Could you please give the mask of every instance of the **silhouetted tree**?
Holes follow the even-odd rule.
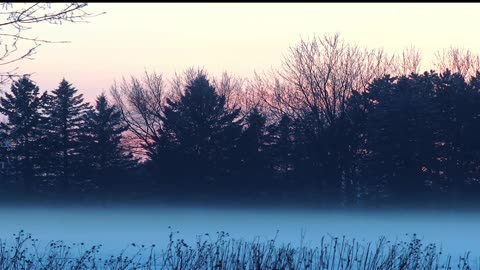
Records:
[[[339,195],[348,175],[351,171],[353,151],[350,140],[344,136],[352,136],[348,130],[350,122],[346,117],[348,99],[354,91],[363,92],[375,77],[383,75],[391,69],[394,58],[389,56],[382,50],[369,50],[344,42],[338,34],[330,36],[316,37],[309,41],[303,40],[291,47],[289,53],[283,60],[283,69],[274,72],[271,76],[257,77],[252,86],[259,92],[259,96],[275,116],[287,115],[294,120],[296,143],[295,173],[298,179],[308,185],[310,191],[317,189],[332,197]]]
[[[271,164],[273,171],[273,177],[279,180],[279,185],[284,190],[295,186],[294,178],[292,176],[294,169],[295,148],[294,141],[294,131],[293,120],[287,115],[283,115],[278,122],[267,127],[269,134],[269,145],[267,145],[269,162]]]
[[[38,87],[28,77],[24,77],[19,80],[14,82],[11,87],[11,92],[6,94],[0,98],[0,112],[6,116],[6,121],[0,123],[0,132],[3,139],[8,141],[11,147],[5,148],[2,144],[2,149],[8,151],[2,153],[12,160],[18,177],[23,180],[25,191],[28,193],[32,192],[35,184],[35,175],[38,168],[40,156],[43,150],[39,143],[42,137],[42,126],[45,120],[42,114],[44,108],[45,92],[41,95]]]
[[[150,156],[158,166],[160,171],[166,180],[173,177],[182,178],[192,184],[192,189],[205,185],[212,180],[231,173],[232,162],[232,154],[236,146],[241,130],[239,119],[239,109],[227,110],[225,106],[225,97],[217,94],[214,87],[210,85],[205,75],[201,74],[190,82],[177,100],[167,99],[162,119],[162,126],[159,132],[159,139],[156,143],[156,151]]]
[[[267,146],[270,140],[266,124],[266,116],[260,112],[258,108],[253,108],[248,113],[245,119],[244,128],[238,144],[239,162],[241,174],[240,179],[238,184],[249,190],[253,191],[261,189],[264,190],[268,187],[273,189],[270,172],[270,165]]]
[[[61,191],[69,191],[72,178],[78,174],[78,169],[77,167],[80,163],[81,142],[80,137],[85,126],[85,114],[92,108],[89,104],[84,102],[82,94],[76,94],[78,90],[72,86],[69,82],[63,79],[60,83],[57,89],[53,90],[47,111],[49,131],[50,169],[53,175],[57,176],[60,181]]]
[[[369,189],[368,190],[369,185],[368,178],[361,175],[362,162],[368,154],[366,150],[366,144],[368,143],[367,130],[368,117],[371,107],[365,92],[361,93],[354,90],[347,102],[347,109],[343,120],[345,124],[345,132],[341,138],[348,141],[344,145],[348,146],[343,150],[346,150],[346,159],[342,162],[346,162],[347,166],[345,166],[343,188],[344,202],[357,205],[366,199]]]
[[[436,123],[435,118],[437,114],[434,102],[434,86],[433,81],[437,75],[428,73],[421,75],[413,74],[409,76],[395,77],[386,76],[373,82],[365,94],[370,103],[367,127],[367,159],[370,163],[366,170],[370,173],[365,177],[374,177],[379,192],[386,187],[397,196],[405,198],[423,193],[432,188],[432,175],[431,171],[435,166],[435,141]]]
[[[478,184],[478,173],[479,151],[478,136],[480,136],[479,123],[480,107],[480,94],[478,90],[478,72],[476,77],[472,77],[470,83],[466,82],[465,77],[458,73],[452,73],[448,70],[441,74],[436,82],[436,102],[439,112],[439,129],[437,133],[437,155],[440,162],[438,170],[439,176],[442,181],[442,186],[446,191],[450,191],[452,195],[457,196],[461,193],[465,194],[475,189]]]
[[[115,105],[110,106],[104,93],[97,97],[96,102],[95,109],[87,111],[85,115],[85,126],[82,132],[82,139],[85,144],[85,148],[83,160],[85,169],[91,168],[96,185],[100,187],[103,192],[107,192],[114,187],[117,181],[117,186],[120,181],[135,164],[133,157],[124,144],[122,144],[122,135],[129,127],[122,121],[122,117]]]
[[[127,123],[131,136],[128,138],[138,146],[134,150],[140,154],[147,155],[155,151],[155,143],[159,138],[158,130],[161,128],[161,116],[165,100],[165,90],[166,86],[162,74],[151,73],[145,72],[144,76],[140,78],[132,76],[130,82],[123,78],[122,82],[118,84],[115,82],[110,91],[115,105],[121,113],[123,120]]]

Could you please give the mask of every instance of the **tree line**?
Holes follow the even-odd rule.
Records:
[[[72,186],[80,187],[84,190],[91,181],[99,188],[105,189],[111,177],[121,176],[122,172],[135,165],[134,160],[121,143],[122,134],[128,127],[122,123],[120,114],[108,102],[104,93],[97,97],[95,108],[84,101],[82,94],[77,94],[77,90],[66,79],[62,80],[57,88],[50,93],[45,92],[41,93],[38,87],[29,78],[25,76],[12,84],[10,92],[6,93],[0,99],[0,111],[6,118],[0,125],[2,145],[1,152],[3,167],[3,186],[10,182],[21,183],[26,193],[51,189],[53,186],[56,191],[67,194],[72,191]]]
[[[399,57],[387,56],[383,51],[362,49],[346,43],[335,35],[301,42],[292,47],[281,68],[246,81],[227,73],[217,78],[200,69],[190,69],[166,82],[162,75],[146,72],[142,78],[133,77],[113,84],[108,98],[106,92],[98,96],[93,106],[83,100],[83,96],[64,78],[52,93],[43,92],[26,76],[14,82],[10,90],[0,98],[0,112],[4,117],[0,125],[2,170],[1,187],[5,190],[23,190],[26,194],[51,193],[70,196],[93,193],[106,197],[116,194],[135,194],[139,196],[192,197],[200,194],[214,198],[268,198],[274,200],[303,199],[317,201],[331,201],[352,205],[374,202],[429,200],[460,201],[475,197],[480,190],[480,73],[474,55],[453,49],[438,55],[440,73],[433,70],[419,73],[420,55],[412,47]]]

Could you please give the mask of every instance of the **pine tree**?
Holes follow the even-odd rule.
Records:
[[[282,115],[281,119],[276,123],[268,127],[269,131],[271,135],[269,139],[270,141],[269,151],[269,155],[274,171],[281,180],[282,178],[284,184],[288,184],[290,178],[294,169],[294,158],[295,154],[294,143],[294,132],[293,121],[290,117],[286,115]]]
[[[462,198],[469,193],[474,196],[479,187],[478,184],[478,165],[480,149],[478,137],[479,136],[480,94],[478,91],[478,79],[479,73],[474,77],[468,83],[462,75],[458,73],[451,73],[448,69],[441,74],[435,83],[436,89],[435,102],[438,107],[439,130],[436,137],[437,141],[437,154],[441,161],[437,170],[442,172],[441,177],[441,183],[444,189],[447,190],[455,197],[462,193]]]
[[[53,90],[49,102],[48,110],[49,126],[49,140],[50,168],[52,173],[57,176],[60,181],[61,189],[65,192],[70,189],[71,181],[74,176],[79,174],[79,170],[81,146],[80,136],[85,124],[85,114],[92,108],[89,104],[84,102],[82,94],[75,95],[79,91],[68,82],[64,78],[60,83],[57,89]]]
[[[199,75],[188,84],[178,100],[167,99],[167,104],[164,109],[162,118],[163,124],[160,132],[160,138],[157,144],[157,152],[150,156],[160,165],[163,175],[168,178],[177,177],[190,180],[199,179],[204,181],[230,173],[233,165],[232,154],[241,132],[239,120],[240,109],[227,110],[225,106],[225,97],[217,94],[214,87],[210,85],[205,75]]]
[[[368,171],[371,177],[378,179],[378,185],[388,187],[398,199],[405,195],[412,197],[426,191],[430,188],[427,184],[432,176],[431,172],[436,163],[435,154],[435,117],[438,113],[434,103],[434,86],[432,82],[437,78],[436,74],[426,73],[422,75],[412,74],[408,77],[404,76],[398,78],[386,76],[373,82],[366,94],[371,105],[367,126],[367,147],[369,154]]]
[[[240,169],[243,180],[241,185],[251,189],[266,188],[270,184],[267,180],[269,170],[269,165],[267,153],[267,144],[269,140],[269,136],[266,125],[266,117],[258,108],[254,108],[249,111],[245,120],[245,128],[241,136],[238,149],[240,156]]]
[[[9,141],[11,145],[6,154],[11,161],[13,159],[17,177],[23,180],[24,184],[24,188],[27,193],[31,192],[34,185],[34,181],[39,162],[39,156],[42,151],[39,144],[42,134],[42,126],[45,120],[42,114],[46,93],[41,94],[39,89],[28,77],[24,77],[13,83],[11,87],[11,92],[0,98],[0,113],[4,114],[7,118],[5,122],[0,123],[0,132],[3,139]]]
[[[96,100],[96,105],[94,110],[88,111],[85,115],[86,126],[82,133],[83,140],[85,147],[83,162],[85,169],[91,168],[93,176],[97,185],[103,190],[111,187],[111,180],[118,180],[121,176],[125,174],[126,170],[132,168],[135,164],[132,154],[128,152],[126,148],[122,143],[122,135],[129,127],[122,121],[122,117],[115,105],[109,105],[106,97],[103,92]]]

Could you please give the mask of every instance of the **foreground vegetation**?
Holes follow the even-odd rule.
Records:
[[[410,240],[393,243],[382,237],[374,243],[360,243],[354,239],[350,240],[345,238],[327,237],[321,238],[318,246],[305,245],[303,238],[300,246],[295,247],[290,244],[279,244],[274,240],[264,241],[257,240],[249,241],[233,239],[226,232],[219,232],[213,240],[207,233],[202,237],[198,237],[195,244],[189,245],[182,239],[178,239],[174,233],[170,233],[170,240],[166,247],[159,250],[153,245],[148,247],[134,245],[124,250],[117,256],[106,257],[100,253],[101,245],[88,248],[82,243],[69,246],[60,241],[53,241],[43,247],[30,234],[20,231],[13,242],[0,239],[0,269],[47,269],[51,270],[72,269],[227,269],[334,269],[342,270],[351,269],[479,269],[476,261],[471,259],[468,252],[462,257],[454,258],[449,255],[443,255],[441,250],[434,244],[425,245],[415,234]]]

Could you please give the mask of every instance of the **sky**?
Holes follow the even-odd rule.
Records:
[[[203,67],[211,74],[215,75],[225,71],[244,77],[251,77],[255,71],[262,71],[279,66],[289,47],[303,39],[338,33],[348,42],[371,48],[383,48],[392,53],[413,45],[422,51],[425,64],[432,60],[434,51],[454,46],[469,49],[478,53],[480,49],[480,31],[478,27],[478,15],[480,11],[480,3],[315,3],[94,3],[90,3],[86,10],[93,13],[106,12],[106,14],[89,19],[89,23],[65,23],[61,25],[38,24],[28,31],[29,35],[51,40],[67,40],[71,43],[51,43],[42,45],[33,59],[17,63],[21,72],[34,73],[32,77],[43,90],[53,90],[63,78],[71,82],[90,101],[103,91],[108,91],[115,80],[121,80],[122,76],[141,76],[144,71],[162,73],[167,78],[190,67]]]

